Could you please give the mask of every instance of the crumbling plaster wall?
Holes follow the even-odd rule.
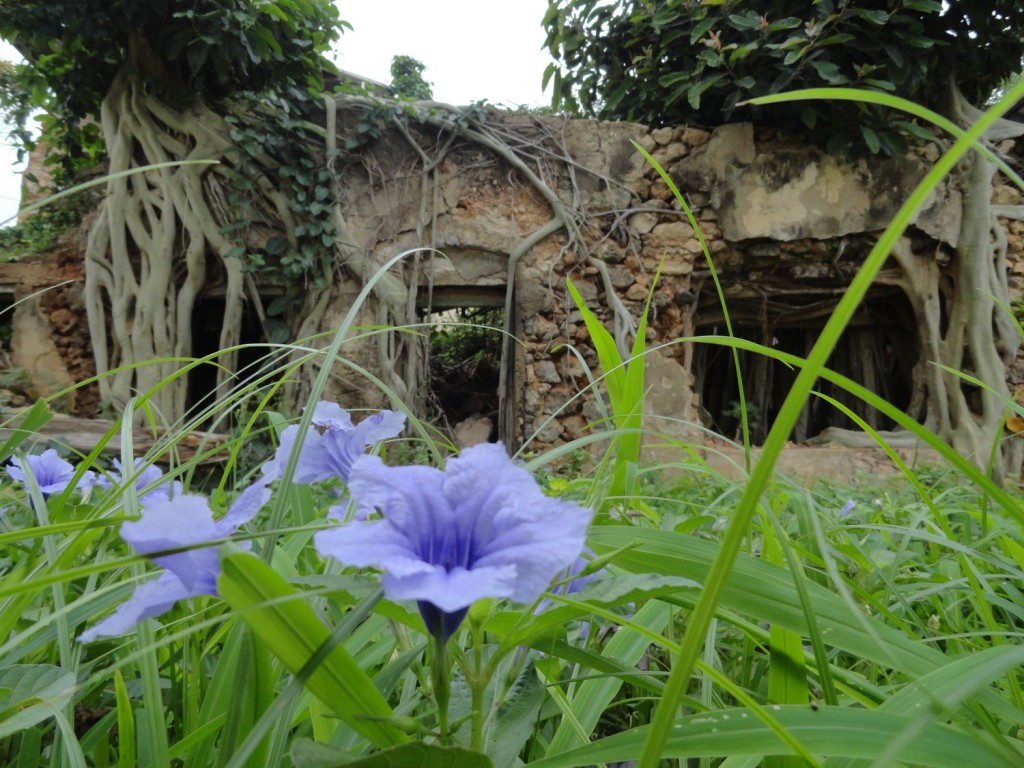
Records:
[[[10,366],[23,372],[24,376],[9,382],[11,389],[0,390],[0,410],[24,406],[32,399],[53,394],[95,376],[95,363],[92,355],[83,297],[84,277],[81,256],[84,247],[82,230],[63,237],[51,252],[17,262],[0,265],[0,288],[14,299],[8,320],[11,325],[11,347],[8,351]],[[86,416],[94,416],[98,405],[98,393],[95,385],[77,387],[53,406],[68,413]]]
[[[512,268],[515,315],[510,326],[520,341],[508,369],[513,372],[511,443],[547,448],[579,437],[606,415],[593,393],[578,394],[589,384],[584,365],[596,372],[598,364],[585,327],[565,288],[569,277],[607,328],[614,322],[601,271],[634,321],[640,316],[656,272],[660,269],[646,341],[659,349],[647,355],[647,428],[688,441],[701,431],[691,345],[674,341],[710,324],[716,302],[699,239],[666,184],[633,147],[634,141],[649,151],[679,185],[693,209],[728,298],[741,316],[751,305],[742,301],[805,286],[831,299],[814,307],[823,322],[880,232],[938,156],[938,148],[928,146],[905,158],[844,160],[741,123],[709,131],[694,127],[648,129],[638,125],[510,115],[502,118],[506,135],[519,137],[529,165],[575,214],[584,243],[571,242],[563,229],[534,245]],[[423,178],[421,157],[397,131],[369,147],[342,169],[345,214],[355,242],[366,251],[368,270],[399,253],[422,246],[437,249],[420,255],[420,299],[446,288],[477,285],[508,286],[510,253],[553,217],[547,201],[504,161],[480,146],[456,141],[430,175]],[[938,257],[956,243],[961,213],[960,192],[948,182],[937,189],[909,231],[917,249]],[[1011,225],[1010,260],[1018,271],[1023,243]],[[376,397],[357,385],[338,390],[339,397]],[[338,320],[345,308],[344,299],[326,316],[325,331]],[[411,280],[410,256],[398,270]],[[427,138],[440,148],[444,137]]]

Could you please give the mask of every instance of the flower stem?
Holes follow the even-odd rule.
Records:
[[[448,744],[450,735],[448,718],[450,695],[450,664],[443,635],[440,631],[433,635],[434,652],[431,667],[431,678],[435,702],[438,713],[438,728],[442,744]]]
[[[470,622],[473,650],[473,669],[472,674],[467,676],[469,680],[472,700],[471,733],[471,739],[470,750],[477,752],[483,752],[484,698],[489,677],[483,670],[483,636],[482,627],[476,622]]]

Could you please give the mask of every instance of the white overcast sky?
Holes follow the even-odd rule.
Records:
[[[543,46],[545,36],[540,24],[549,3],[545,0],[336,0],[342,17],[354,27],[345,31],[337,46],[336,64],[344,69],[380,82],[389,82],[392,56],[409,55],[426,65],[424,76],[433,86],[434,99],[458,105],[484,100],[509,107],[545,105],[551,96],[541,92],[542,73],[550,60]],[[12,165],[16,154],[6,141],[6,130],[0,130],[0,222],[15,215],[20,197],[20,169]],[[17,55],[10,46],[0,40],[0,58],[11,60]]]

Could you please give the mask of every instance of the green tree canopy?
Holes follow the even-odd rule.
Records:
[[[791,128],[804,126],[837,149],[867,139],[870,148],[901,152],[906,144],[884,112],[846,103],[814,103],[792,108],[739,106],[747,98],[801,88],[835,86],[865,87],[891,92],[941,110],[948,102],[953,82],[970,101],[980,104],[1006,78],[1020,71],[1024,45],[1024,4],[1014,0],[720,0],[551,0],[544,22],[549,50],[556,60],[544,75],[553,85],[553,105],[585,115],[659,125],[691,123],[714,125],[737,119]]]
[[[404,54],[393,57],[390,69],[391,77],[391,88],[398,97],[416,100],[428,100],[432,98],[432,87],[423,77],[426,66],[414,58]]]
[[[333,66],[323,55],[338,38],[343,23],[330,0],[135,0],[4,0],[0,5],[0,36],[12,43],[26,60],[5,78],[8,105],[22,128],[31,110],[42,110],[49,140],[74,153],[82,139],[77,127],[83,118],[98,117],[101,104],[120,73],[144,82],[148,93],[175,109],[184,109],[197,100],[213,106],[244,93],[275,93],[294,100],[322,90],[322,73]]]

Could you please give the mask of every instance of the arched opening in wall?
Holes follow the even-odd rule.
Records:
[[[221,324],[225,308],[224,297],[203,296],[195,305],[192,316],[193,357],[200,358],[220,351]],[[244,303],[239,341],[242,346],[237,357],[238,385],[255,373],[259,361],[267,355],[267,349],[263,344],[265,338],[259,318],[250,301]],[[210,407],[221,393],[217,392],[217,367],[215,363],[196,366],[188,373],[187,398],[187,411]]]
[[[445,286],[434,288],[428,298],[426,290],[420,291],[421,301],[430,305],[420,307],[421,316],[429,331],[429,347],[426,398],[427,415],[432,425],[445,431],[457,446],[464,447],[481,442],[493,442],[503,438],[499,431],[500,384],[502,360],[505,293],[504,286]]]
[[[839,341],[827,365],[832,370],[850,378],[905,412],[910,403],[913,385],[913,368],[919,353],[919,338],[910,302],[899,288],[876,285],[871,289]],[[805,359],[839,300],[836,295],[818,295],[799,305],[774,303],[770,296],[757,300],[728,301],[735,336]],[[732,349],[714,344],[698,344],[694,351],[693,364],[702,420],[707,427],[731,440],[741,438],[740,396]],[[762,444],[799,372],[763,355],[740,350],[740,365],[753,444]],[[805,405],[790,439],[799,443],[817,435],[829,427],[858,428],[851,418],[825,400],[812,394]],[[892,429],[896,424],[846,391],[820,378],[813,389],[843,404],[875,429]],[[708,306],[695,320],[698,334],[727,334],[720,310]]]

